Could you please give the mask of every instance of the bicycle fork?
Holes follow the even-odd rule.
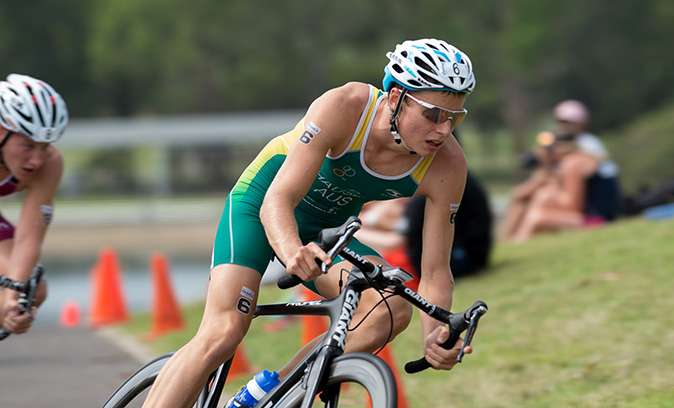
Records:
[[[301,387],[306,391],[300,408],[310,408],[313,403],[315,396],[319,391],[331,361],[336,357],[344,354],[347,333],[361,298],[361,293],[353,288],[347,285],[343,292],[336,299],[302,302],[295,302],[286,304],[285,312],[289,314],[328,314],[331,324],[326,334],[319,344],[314,347],[297,367],[273,390],[257,403],[262,407],[266,407],[268,402],[274,400],[276,396],[282,395],[290,388],[291,384],[297,381],[302,381]],[[258,315],[273,314],[273,311],[277,311],[279,305],[272,305],[271,307],[255,310]],[[314,313],[319,309],[323,313]]]
[[[344,354],[346,339],[349,328],[361,298],[361,293],[348,286],[338,298],[343,298],[341,309],[338,316],[330,316],[332,322],[325,340],[316,358],[308,369],[307,377],[306,392],[300,408],[310,408],[319,389],[320,383],[324,376],[330,361],[333,357]]]

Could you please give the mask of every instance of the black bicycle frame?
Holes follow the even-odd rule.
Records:
[[[255,311],[255,316],[285,315],[328,315],[331,323],[327,333],[323,338],[275,389],[263,397],[258,403],[261,407],[265,407],[269,402],[276,403],[297,383],[309,368],[305,382],[306,390],[305,398],[302,403],[302,407],[309,407],[320,386],[320,382],[330,361],[335,357],[344,354],[346,337],[354,315],[361,298],[362,291],[373,286],[360,270],[354,268],[342,292],[334,299],[324,300],[302,301],[286,303],[258,305]],[[405,297],[414,305],[430,315],[447,320],[450,313],[434,306],[413,291],[408,289],[402,283],[394,288],[395,293]],[[357,264],[366,263],[373,266],[370,276],[381,274],[381,268],[362,258]],[[348,248],[342,251],[342,256],[347,255]]]
[[[324,315],[329,316],[331,323],[327,333],[324,337],[274,390],[265,396],[258,402],[259,406],[264,407],[271,401],[275,403],[298,382],[305,373],[307,367],[311,366],[306,379],[307,392],[301,406],[310,406],[314,396],[318,391],[321,380],[332,358],[344,354],[345,341],[348,330],[361,297],[361,293],[364,288],[359,290],[357,278],[349,278],[344,290],[336,298],[328,300],[301,301],[282,304],[270,304],[256,306],[255,316],[281,315]]]

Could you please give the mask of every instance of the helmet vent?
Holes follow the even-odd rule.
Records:
[[[422,72],[417,73],[426,81],[431,84],[439,85],[443,85],[439,82],[434,78]]]
[[[30,120],[31,118],[31,116],[24,113],[20,111],[17,111],[18,115],[19,115],[25,120]]]
[[[425,70],[432,72],[433,70],[427,63],[420,59],[421,58],[416,57],[415,60],[415,64]]]
[[[50,95],[49,98],[49,103],[51,107],[51,115],[49,115],[53,118],[56,118],[57,113],[56,108],[56,104],[55,99],[53,95]]]

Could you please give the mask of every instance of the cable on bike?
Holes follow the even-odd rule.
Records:
[[[339,289],[338,293],[341,294],[343,290],[344,280],[343,281],[343,276],[344,272],[351,274],[350,273],[347,268],[341,268],[340,271],[340,278],[338,284]]]
[[[384,290],[377,290],[377,291],[383,299],[375,305],[375,309],[382,301],[386,305],[389,312],[390,323],[389,328],[389,332],[386,340],[384,343],[374,354],[377,355],[381,352],[391,339],[393,330],[393,320],[392,311],[387,301],[388,298],[393,296],[393,294],[386,296],[383,295]]]
[[[387,343],[388,344],[391,339],[393,330],[393,324],[394,324],[393,320],[392,311],[390,306],[386,300],[391,296],[384,296],[383,293],[386,289],[375,289],[376,287],[375,283],[368,273],[364,273],[366,280],[370,283],[371,287],[377,291],[382,299],[381,301],[377,303],[374,307],[368,314],[382,302],[385,304],[389,312],[390,323],[389,328],[389,332],[383,346],[380,347],[374,354],[376,355],[383,350]],[[381,268],[381,264],[379,267]]]
[[[390,306],[387,301],[388,298],[395,296],[395,293],[389,292],[384,289],[373,289],[378,292],[382,299],[375,304],[367,313],[356,326],[349,330],[350,331],[356,330],[375,309],[382,303],[384,303],[388,309],[390,322],[389,327],[389,332],[386,340],[382,346],[373,353],[374,355],[378,355],[390,341],[392,336],[394,322],[393,321],[392,311]],[[384,296],[383,293],[389,293],[389,296]]]
[[[383,302],[387,305],[387,307],[389,310],[389,314],[391,318],[391,322],[393,320],[392,317],[392,312],[386,300],[387,299],[394,296],[396,294],[392,294],[388,296],[377,302],[377,304],[370,309],[367,313],[353,328],[347,330],[350,332],[356,330],[374,310],[378,306]],[[390,339],[390,334],[389,337]]]
[[[391,338],[393,330],[393,319],[391,307],[386,300],[396,294],[385,289],[374,289],[374,282],[367,273],[364,273],[365,279],[369,282],[371,287],[379,293],[382,299],[375,304],[357,324],[352,329],[346,329],[350,332],[356,330],[376,308],[383,302],[386,306],[389,312],[390,323],[389,328],[389,333],[385,342],[377,351],[372,354],[376,355],[382,351]],[[350,276],[352,272],[345,268],[340,268],[339,293],[342,293],[344,281],[343,275],[346,271]],[[389,293],[389,296],[384,296],[383,293]]]
[[[351,329],[348,329],[349,332],[356,330],[374,310],[382,303],[384,303],[389,311],[390,323],[389,329],[389,333],[385,342],[383,346],[382,346],[372,354],[378,355],[389,342],[392,336],[393,328],[393,322],[392,311],[386,299],[388,299],[396,294],[391,294],[385,297],[383,295],[381,300],[369,310],[365,316]],[[377,290],[381,294],[386,291],[381,291]]]

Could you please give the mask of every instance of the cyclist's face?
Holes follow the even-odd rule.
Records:
[[[11,173],[19,179],[29,178],[35,174],[42,166],[47,158],[50,147],[50,143],[38,143],[21,134],[13,132],[2,149],[2,153],[5,164]],[[4,138],[7,133],[6,129],[2,129],[2,137]]]
[[[463,118],[465,95],[451,92],[435,91],[413,91],[410,98],[406,97],[403,101],[403,106],[400,113],[399,128],[401,136],[410,148],[423,156],[429,156],[438,151],[450,137],[456,122]],[[445,109],[445,117],[452,116],[455,120],[443,120],[441,109]],[[447,112],[452,111],[457,113]]]

